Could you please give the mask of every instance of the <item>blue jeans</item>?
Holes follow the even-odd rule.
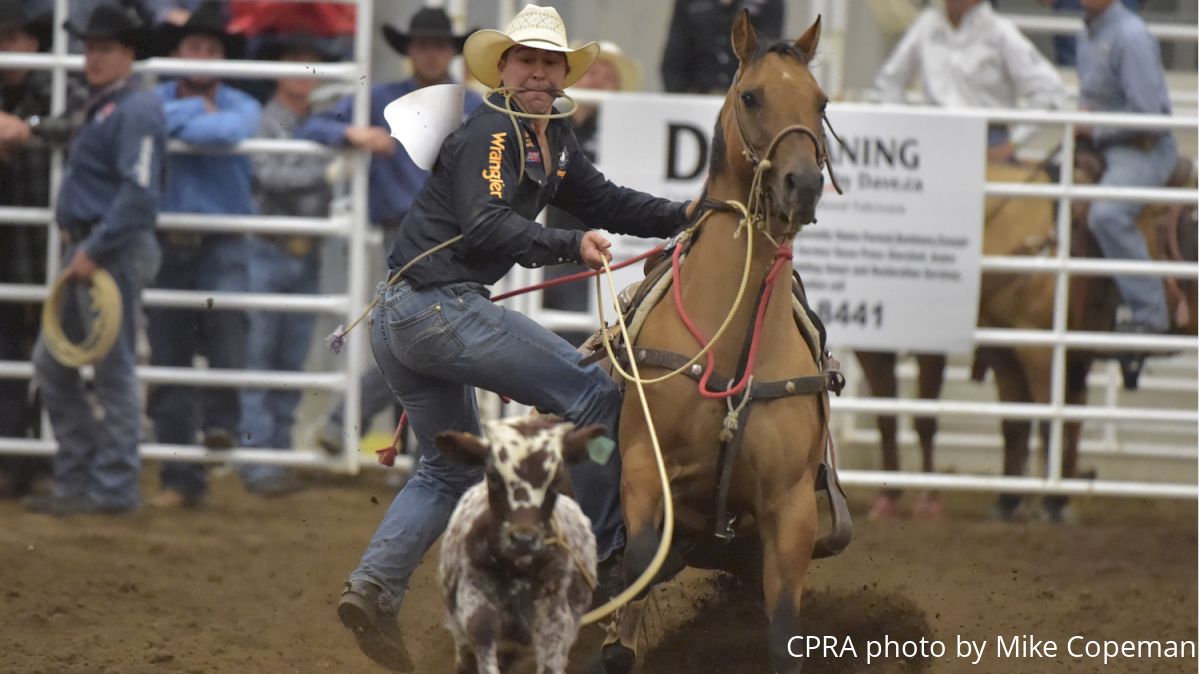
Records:
[[[376,361],[405,408],[417,439],[420,462],[416,471],[393,501],[351,579],[371,581],[388,591],[398,607],[415,567],[443,531],[462,493],[483,477],[481,468],[461,465],[442,456],[434,445],[434,436],[447,429],[480,434],[474,386],[500,393],[545,412],[559,415],[579,425],[604,423],[614,436],[623,398],[614,383],[597,366],[580,367],[578,354],[568,343],[525,316],[492,303],[484,286],[470,282],[415,289],[403,281],[387,289],[372,316],[371,337]],[[620,461],[617,453],[604,467],[587,461],[569,467],[577,499],[592,522],[601,560],[625,544],[619,497]]]
[[[152,232],[137,233],[122,249],[95,261],[112,275],[119,289],[122,302],[122,319],[119,335],[111,350],[94,365],[94,395],[103,410],[103,419],[97,419],[90,404],[78,369],[61,364],[50,355],[40,336],[32,358],[37,382],[58,443],[53,465],[55,495],[64,498],[86,498],[104,508],[123,509],[136,507],[139,502],[138,480],[141,466],[138,451],[141,407],[135,369],[135,348],[142,289],[152,280],[159,266],[160,250]],[[89,327],[83,308],[91,305],[86,285],[74,284],[70,292],[64,294],[63,328],[72,339],[79,339]],[[63,259],[70,260],[75,252],[75,247],[66,248]]]
[[[249,315],[245,367],[250,370],[303,371],[315,323],[315,315],[306,313],[256,311]],[[241,394],[241,444],[247,447],[285,449],[291,448],[295,413],[302,391],[294,389],[244,389]],[[250,240],[249,292],[261,293],[317,294],[320,256],[318,247],[302,257],[290,254],[274,243],[260,238]],[[275,465],[241,465],[239,471],[245,483],[251,485],[281,477],[286,472],[283,467]]]
[[[1106,169],[1100,181],[1100,186],[1161,187],[1165,185],[1177,160],[1177,149],[1174,139],[1165,132],[1148,152],[1131,145],[1113,145],[1104,150]],[[1147,243],[1135,220],[1145,204],[1134,202],[1096,200],[1089,207],[1088,225],[1105,257],[1116,259],[1150,260]],[[1124,303],[1131,309],[1133,322],[1158,332],[1166,332],[1169,326],[1165,294],[1161,277],[1125,276],[1113,277]]]
[[[242,369],[245,365],[247,319],[244,312],[160,308],[147,311],[152,365],[191,368],[196,354],[204,355],[212,368]],[[203,430],[220,429],[237,438],[240,414],[239,394],[235,388],[202,388],[200,408],[195,389],[185,385],[160,385],[152,388],[149,395],[149,412],[158,442],[176,444],[195,444],[200,423]],[[240,236],[228,236],[193,246],[164,245],[163,263],[155,285],[159,288],[227,292],[243,292],[248,288],[246,240]],[[194,498],[203,495],[207,488],[206,470],[202,463],[168,462],[163,464],[160,476],[162,486]]]

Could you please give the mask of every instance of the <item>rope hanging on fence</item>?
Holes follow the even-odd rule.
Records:
[[[79,367],[96,363],[107,354],[115,343],[120,331],[123,309],[119,288],[111,275],[103,269],[97,269],[91,279],[88,294],[91,300],[90,307],[79,306],[77,310],[93,314],[92,320],[88,322],[86,314],[79,317],[85,326],[90,323],[88,332],[82,342],[75,343],[65,334],[61,319],[64,292],[72,290],[68,286],[73,280],[61,275],[51,289],[42,310],[42,339],[49,353],[60,363],[69,367]]]

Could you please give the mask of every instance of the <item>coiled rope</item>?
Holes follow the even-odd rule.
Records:
[[[83,314],[79,317],[85,326],[90,324],[87,334],[81,342],[75,343],[65,334],[61,317],[65,293],[74,290],[68,286],[75,280],[61,275],[53,285],[43,306],[42,315],[42,339],[49,353],[60,363],[69,367],[80,367],[98,362],[111,350],[119,334],[122,321],[123,307],[119,289],[113,277],[104,269],[98,268],[92,275],[88,291],[90,307],[76,307]]]

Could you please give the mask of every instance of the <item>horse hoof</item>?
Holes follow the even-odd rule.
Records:
[[[1063,524],[1072,525],[1078,523],[1078,516],[1075,510],[1070,506],[1066,497],[1060,496],[1050,496],[1043,499],[1041,516],[1044,521],[1055,524]]]
[[[1022,501],[1020,496],[1009,494],[1001,494],[991,512],[990,519],[1002,522],[1014,522],[1021,519],[1020,512],[1020,508]]]
[[[917,500],[912,509],[911,516],[913,519],[920,520],[933,521],[942,519],[943,515],[943,507],[937,494],[933,492],[923,492],[918,496]]]
[[[629,674],[633,669],[636,659],[634,651],[619,643],[604,645],[602,653],[605,674]]]
[[[878,494],[872,503],[867,518],[871,521],[892,520],[897,518],[898,514],[898,507],[896,497],[885,494]]]

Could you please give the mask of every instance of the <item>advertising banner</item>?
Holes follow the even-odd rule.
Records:
[[[986,145],[984,120],[956,117],[943,110],[880,108],[860,105],[831,105],[828,115],[844,144],[828,136],[831,164],[845,193],[839,196],[828,181],[817,211],[817,223],[805,227],[795,239],[795,266],[805,283],[810,302],[826,323],[833,347],[889,351],[968,352],[972,347],[972,332],[976,324],[979,292]],[[711,135],[723,98],[640,94],[611,98],[601,108],[598,154],[600,167],[613,182],[677,200],[690,200],[702,190]],[[623,238],[619,244],[618,259],[648,248],[648,242]],[[630,270],[621,281],[635,281],[641,271]]]

